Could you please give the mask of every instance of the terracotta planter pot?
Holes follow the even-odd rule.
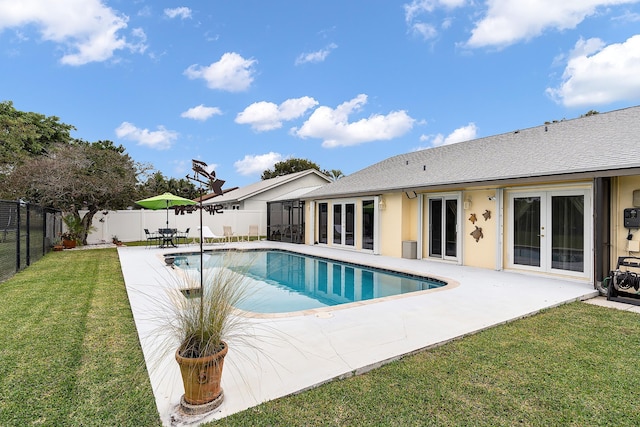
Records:
[[[204,405],[218,399],[217,406],[222,403],[222,395],[221,380],[224,358],[229,350],[227,344],[223,342],[224,348],[216,354],[210,356],[198,358],[185,358],[180,355],[180,348],[176,353],[176,359],[180,367],[182,377],[185,391],[183,398],[186,403],[192,405]]]
[[[63,242],[63,247],[67,249],[75,248],[77,243],[76,242],[75,240],[71,240],[63,239],[62,244]]]

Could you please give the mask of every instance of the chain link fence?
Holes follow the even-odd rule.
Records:
[[[40,259],[52,248],[62,230],[62,215],[60,211],[44,208],[38,205],[17,201],[6,201],[0,200],[0,282],[4,281],[17,272]]]

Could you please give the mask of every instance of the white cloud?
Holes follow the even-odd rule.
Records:
[[[413,23],[409,30],[415,35],[419,35],[423,40],[427,40],[437,37],[438,33],[435,27],[431,24],[425,23],[423,22]]]
[[[533,1],[489,0],[487,15],[477,22],[470,38],[467,42],[467,46],[474,48],[491,46],[500,48],[505,47],[523,40],[528,40],[538,36],[548,29],[562,30],[574,28],[587,17],[595,14],[599,7],[633,3],[637,3],[640,0],[541,0]]]
[[[277,129],[282,127],[282,122],[294,119],[300,117],[309,109],[319,104],[315,99],[306,96],[299,98],[286,100],[279,106],[273,103],[263,101],[254,103],[250,105],[237,115],[235,122],[239,124],[250,124],[253,130],[260,132]]]
[[[440,134],[434,136],[426,135],[421,135],[420,140],[422,142],[430,142],[429,146],[434,146],[432,147],[447,145],[472,140],[477,137],[477,126],[472,122],[467,125],[456,129],[447,136]],[[415,150],[420,150],[429,147],[420,147]]]
[[[315,52],[305,53],[298,56],[295,61],[295,65],[298,65],[306,63],[314,63],[323,62],[326,58],[332,51],[338,47],[335,43],[331,43],[325,48]]]
[[[167,149],[171,147],[178,136],[178,132],[167,130],[162,126],[158,126],[158,131],[150,131],[147,129],[141,129],[128,122],[123,122],[115,131],[118,138],[134,141],[141,145],[151,148],[161,150]]]
[[[375,114],[355,122],[349,122],[349,115],[361,109],[367,102],[367,95],[361,94],[355,98],[340,105],[335,110],[325,106],[318,107],[300,128],[292,128],[291,133],[304,139],[309,137],[323,139],[322,147],[349,146],[367,142],[382,140],[389,140],[403,135],[411,129],[415,120],[409,116],[404,110],[392,112],[386,115]]]
[[[166,16],[170,18],[174,18],[178,17],[182,19],[192,18],[192,12],[190,8],[186,7],[178,7],[176,8],[166,8],[164,9],[164,13]]]
[[[437,26],[432,23],[426,22],[420,18],[425,15],[429,18],[434,19],[433,14],[436,9],[442,9],[449,10],[463,6],[468,2],[465,0],[413,0],[412,2],[403,5],[405,13],[405,21],[408,27],[409,33],[420,37],[424,40],[432,39],[438,36]],[[451,23],[451,18],[445,18],[439,26],[444,29],[448,29]]]
[[[189,79],[196,79],[201,78],[205,80],[209,88],[214,89],[225,90],[231,92],[237,92],[247,90],[253,81],[254,69],[254,64],[258,61],[251,59],[246,59],[234,52],[228,52],[223,54],[220,60],[207,66],[192,65],[187,68],[184,73]]]
[[[437,8],[444,8],[451,9],[463,6],[467,3],[466,0],[414,0],[410,3],[404,4],[403,7],[405,11],[405,19],[407,23],[411,22],[419,15],[432,13]]]
[[[142,30],[137,29],[134,37],[140,40],[136,43],[129,43],[121,32],[127,28],[128,17],[106,6],[99,0],[62,0],[51,2],[36,0],[22,0],[20,1],[0,1],[0,32],[6,28],[17,28],[33,26],[38,29],[41,39],[63,45],[65,53],[59,61],[64,64],[77,66],[93,62],[101,62],[112,58],[116,51],[126,49],[135,52],[143,52],[146,48],[144,36],[141,40]]]
[[[557,102],[569,107],[605,104],[622,100],[632,100],[640,98],[640,35],[635,35],[624,42],[607,46],[599,39],[579,40],[570,56],[563,75],[563,80],[558,88],[549,88],[545,91]]]
[[[234,164],[237,173],[244,176],[256,174],[260,174],[266,170],[272,168],[275,164],[283,159],[281,154],[273,152],[268,152],[270,153],[259,155],[247,155],[241,160],[236,161]]]
[[[222,111],[217,107],[205,107],[202,103],[199,106],[193,107],[182,113],[181,112],[181,117],[186,118],[197,120],[204,121],[215,115],[222,115]]]

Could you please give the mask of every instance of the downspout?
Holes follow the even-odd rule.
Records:
[[[598,290],[600,295],[607,296],[607,289],[603,286],[603,282],[607,277],[610,270],[610,228],[611,180],[609,177],[600,177],[594,179],[594,267],[594,288]]]

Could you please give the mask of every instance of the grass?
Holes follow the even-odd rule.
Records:
[[[312,425],[345,426],[349,425],[438,426],[543,426],[556,425],[579,426],[640,426],[640,407],[637,402],[640,380],[637,370],[640,359],[640,318],[638,314],[599,307],[578,302],[548,310],[535,316],[497,327],[397,361],[364,375],[333,382],[307,392],[270,402],[226,418],[215,424],[223,426],[264,425]]]
[[[49,426],[152,426],[160,424],[128,302],[117,254],[114,249],[52,252],[36,263],[0,285],[0,340],[0,425],[7,426],[43,425]]]
[[[640,377],[637,373],[640,344],[640,315],[576,302],[470,336],[392,363],[361,376],[335,381],[305,392],[263,404],[208,425],[220,426],[363,425],[420,426],[427,425],[450,426],[537,426],[558,425],[581,426],[640,426],[640,408],[637,404]],[[134,327],[115,249],[55,252],[0,285],[0,403],[0,426],[46,425],[51,426],[156,426],[159,420]]]

